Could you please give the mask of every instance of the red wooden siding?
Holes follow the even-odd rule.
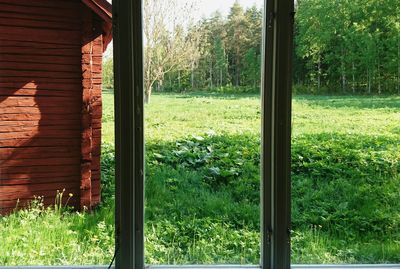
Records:
[[[83,207],[100,202],[100,176],[101,132],[101,124],[96,126],[93,124],[95,120],[101,119],[102,112],[101,93],[101,81],[103,42],[101,32],[101,22],[95,19],[94,14],[87,9],[83,9],[83,27],[82,66],[83,81],[82,110],[82,137],[81,152],[82,156],[81,173],[81,207]]]
[[[72,192],[73,198],[69,201],[69,205],[79,207],[90,207],[100,202],[100,165],[101,119],[101,68],[103,47],[102,30],[102,20],[79,0],[42,0],[38,1],[24,0],[0,0],[0,213],[6,213],[14,209],[19,201],[19,206],[23,206],[35,196],[44,196],[46,204],[53,204],[56,193],[65,189],[66,196]]]

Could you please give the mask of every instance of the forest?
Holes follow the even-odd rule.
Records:
[[[353,0],[334,1],[318,0],[299,0],[296,5],[294,63],[294,91],[301,93],[325,94],[329,93],[342,94],[400,94],[400,7],[396,0]],[[193,90],[209,90],[241,92],[258,92],[260,83],[262,26],[263,11],[255,6],[246,9],[237,2],[231,7],[229,14],[225,17],[218,11],[210,16],[194,23],[190,18],[180,18],[180,13],[187,14],[190,7],[182,7],[178,15],[164,15],[177,2],[172,1],[167,5],[156,4],[152,1],[146,0],[144,16],[145,26],[145,68],[146,94],[155,91],[166,91],[181,92]],[[107,84],[111,86],[112,78],[108,76]],[[167,22],[172,20],[174,26],[170,27]]]

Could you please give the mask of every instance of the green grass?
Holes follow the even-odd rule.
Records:
[[[199,94],[193,93],[188,95],[172,94],[155,94],[146,110],[146,262],[151,264],[226,263],[259,263],[259,191],[260,99],[255,95]],[[400,263],[400,97],[296,96],[293,101],[292,192],[292,223],[293,263]],[[0,265],[25,265],[108,264],[113,254],[113,173],[114,155],[112,143],[114,135],[113,118],[113,94],[105,91],[103,126],[103,203],[94,213],[59,212],[36,205],[31,209],[0,218]]]
[[[185,95],[173,94],[153,94],[150,105],[146,105],[145,112],[146,131],[145,135],[146,139],[149,143],[155,143],[159,141],[174,141],[177,139],[185,137],[189,134],[203,134],[211,130],[217,133],[225,132],[231,134],[238,134],[248,132],[259,134],[260,128],[260,99],[255,95],[242,95],[238,96],[232,95],[204,94],[194,94]],[[111,105],[105,105],[105,117],[106,121],[103,127],[103,135],[104,141],[109,142],[113,141],[114,133],[113,120],[113,95],[108,91],[103,97],[105,103]]]
[[[0,265],[8,266],[17,265],[60,265],[83,264],[105,264],[113,254],[114,234],[112,209],[105,207],[101,208],[93,214],[86,213],[68,212],[66,209],[61,212],[57,212],[52,208],[45,209],[39,199],[33,203],[32,208],[15,213],[7,217],[0,218],[0,231],[1,235],[0,248]]]

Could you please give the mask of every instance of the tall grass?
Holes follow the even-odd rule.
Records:
[[[182,94],[155,95],[146,111],[146,263],[157,264],[239,263],[243,264],[258,263],[260,255],[259,216],[260,99],[253,95],[203,94]],[[293,102],[292,193],[292,263],[377,263],[400,262],[400,165],[400,97],[339,97],[296,96]],[[103,204],[93,212],[76,212],[66,209],[44,208],[38,200],[29,208],[0,219],[0,265],[55,265],[78,264],[108,264],[113,256],[114,246],[114,180],[113,117],[112,92],[105,92],[104,97],[102,172]]]

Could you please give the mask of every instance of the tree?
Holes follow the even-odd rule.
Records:
[[[256,49],[254,48],[250,48],[246,53],[244,57],[243,73],[244,81],[245,84],[251,86],[255,89],[260,81],[261,69],[261,60],[260,56],[256,54]]]
[[[246,86],[250,86],[254,89],[258,88],[260,83],[261,77],[261,51],[262,29],[262,11],[255,6],[253,6],[246,10],[244,15],[246,20],[247,33],[244,58],[243,61],[243,74]]]
[[[113,61],[112,57],[105,57],[103,61],[102,74],[102,82],[103,88],[108,89],[113,89],[114,85],[113,65]]]
[[[216,73],[217,81],[217,85],[222,87],[225,83],[224,78],[227,76],[225,75],[228,65],[226,55],[226,51],[221,37],[217,37],[214,42],[214,47],[215,63],[215,67],[217,74]]]
[[[198,40],[195,35],[188,36],[185,29],[191,26],[192,20],[189,14],[193,7],[193,3],[181,7],[176,0],[165,1],[157,0],[144,0],[144,36],[145,40],[144,59],[145,102],[148,103],[153,89],[156,84],[161,89],[163,86],[165,75],[171,72],[191,68],[194,59],[198,54]]]
[[[246,19],[244,13],[243,7],[242,7],[237,0],[232,7],[228,16],[228,20],[227,24],[228,34],[227,33],[228,39],[228,53],[230,64],[232,68],[232,78],[234,78],[234,84],[236,87],[240,86],[240,81],[242,65],[243,65],[242,61],[245,51],[246,42],[248,42],[247,31]]]

